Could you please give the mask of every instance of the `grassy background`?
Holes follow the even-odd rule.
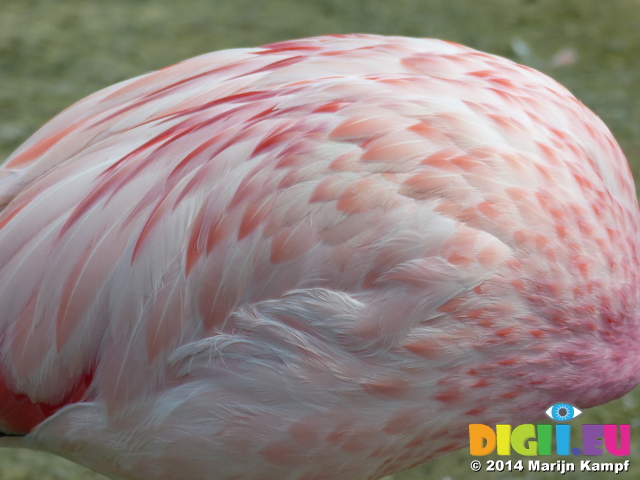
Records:
[[[640,178],[640,16],[640,0],[315,0],[57,0],[2,0],[0,11],[0,160],[5,158],[40,125],[71,103],[107,85],[202,53],[225,48],[254,46],[285,39],[328,33],[364,32],[443,38],[514,59],[544,71],[565,85],[607,122],[626,154],[636,178]],[[61,459],[26,451],[0,449],[0,480],[71,480],[104,478]],[[619,400],[590,411],[574,423],[632,423],[632,473],[625,474],[628,479],[640,478],[640,389]],[[424,466],[393,476],[393,480],[443,479],[550,478],[548,474],[472,473],[468,467],[472,458],[463,450]],[[564,52],[576,57],[573,63],[557,67],[556,56]],[[568,474],[564,478],[613,478],[613,474]]]

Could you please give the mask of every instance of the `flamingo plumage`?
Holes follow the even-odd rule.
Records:
[[[54,452],[117,479],[375,479],[464,447],[469,423],[522,423],[540,418],[545,408],[558,400],[586,408],[620,397],[640,381],[638,257],[639,214],[633,181],[623,154],[605,125],[558,83],[531,68],[445,41],[369,35],[332,35],[207,54],[101,90],[64,111],[27,140],[0,169],[0,431],[7,433],[0,444]]]

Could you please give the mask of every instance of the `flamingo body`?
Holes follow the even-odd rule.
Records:
[[[0,169],[0,417],[0,431],[26,436],[5,441],[62,455],[118,479],[375,479],[465,446],[469,423],[519,423],[540,418],[548,405],[562,400],[586,408],[621,396],[639,382],[638,208],[632,178],[622,152],[603,123],[555,81],[530,68],[444,41],[365,35],[334,35],[209,54],[106,88],[62,112],[20,147]]]

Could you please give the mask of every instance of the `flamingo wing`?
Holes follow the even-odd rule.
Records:
[[[625,392],[637,382],[636,357],[618,354],[631,312],[637,310],[637,201],[625,158],[605,126],[561,86],[534,70],[448,42],[364,35],[322,37],[209,54],[107,88],[67,109],[28,140],[0,169],[0,306],[0,430],[25,435],[27,445],[56,452],[119,478],[289,478],[319,478],[329,470],[338,478],[376,478],[461,447],[470,418],[494,423],[552,403],[573,377],[575,398],[590,405]],[[614,378],[601,360],[603,350],[618,367]],[[584,374],[585,364],[600,372],[597,380]],[[514,400],[507,408],[498,399]]]

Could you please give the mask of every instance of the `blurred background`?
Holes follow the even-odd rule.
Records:
[[[640,0],[201,0],[2,0],[0,11],[0,162],[53,115],[90,93],[114,83],[208,51],[239,47],[250,47],[281,40],[330,33],[360,32],[442,38],[506,57],[541,70],[563,84],[607,123],[625,152],[636,180],[640,178]],[[105,478],[57,457],[27,451],[0,449],[0,480],[62,480],[101,479]],[[575,431],[580,423],[628,423],[632,425],[631,472],[619,476],[630,479],[640,478],[640,388],[621,399],[591,410],[572,423]],[[469,463],[473,459],[465,449],[387,480],[548,478],[555,474],[470,472]],[[614,473],[577,473],[564,475],[567,480],[613,478]],[[615,457],[602,457],[602,461],[616,461]],[[555,461],[555,457],[540,457],[540,460]]]

